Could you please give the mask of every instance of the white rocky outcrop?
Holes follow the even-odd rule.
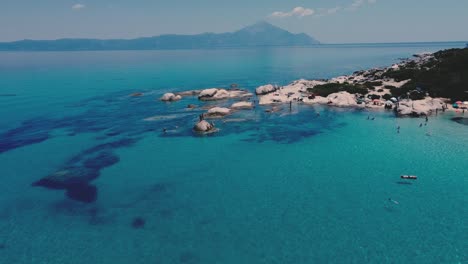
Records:
[[[278,89],[278,87],[270,84],[262,86],[256,88],[256,94],[259,95],[263,95],[268,94],[274,92]]]
[[[267,94],[259,96],[259,105],[265,105],[277,103],[284,103],[292,101],[301,101],[306,99],[308,94],[307,89],[315,86],[320,84],[324,84],[324,81],[311,80],[305,80],[301,79],[293,82],[286,86],[281,87],[274,92]]]
[[[251,102],[244,101],[240,102],[237,102],[231,105],[231,109],[252,109],[253,107],[253,103]]]
[[[202,100],[205,99],[212,98],[218,91],[218,89],[216,88],[211,88],[209,89],[205,89],[200,92],[198,96],[198,98]]]
[[[436,110],[442,110],[445,103],[442,99],[438,98],[431,98],[429,97],[422,100],[401,100],[398,104],[397,113],[402,116],[409,115],[414,116],[429,115],[433,114]]]
[[[214,125],[210,123],[205,120],[201,120],[195,125],[193,129],[196,131],[201,132],[208,132],[213,130],[214,129]]]
[[[159,99],[162,101],[177,101],[181,99],[182,97],[180,95],[176,95],[173,93],[166,93]]]
[[[246,91],[242,90],[229,90],[214,88],[209,88],[211,89],[206,89],[201,91],[197,97],[201,100],[207,101],[214,100],[221,100],[231,98],[236,98],[247,97],[252,96],[252,94]]]
[[[343,107],[348,106],[358,106],[355,95],[351,94],[347,92],[339,92],[337,93],[333,93],[327,96],[327,104],[335,106]]]

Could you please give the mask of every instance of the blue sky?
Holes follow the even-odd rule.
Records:
[[[468,0],[310,0],[306,1],[280,0],[118,0],[2,0],[0,4],[0,41],[8,41],[22,39],[51,39],[67,37],[112,38],[128,38],[157,35],[167,33],[190,34],[205,32],[222,32],[233,31],[261,20],[266,20],[295,33],[304,32],[326,43],[388,42],[468,40]]]

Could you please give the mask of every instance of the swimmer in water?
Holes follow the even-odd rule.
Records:
[[[390,198],[388,198],[388,202],[389,201],[395,204],[399,204],[399,202]]]

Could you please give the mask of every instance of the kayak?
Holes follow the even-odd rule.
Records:
[[[401,175],[401,178],[404,179],[416,180],[417,178],[417,176],[413,175]]]

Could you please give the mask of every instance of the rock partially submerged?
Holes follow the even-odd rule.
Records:
[[[183,97],[184,96],[196,96],[200,94],[201,90],[188,90],[190,91],[185,91],[174,93],[177,95],[179,95]]]
[[[209,132],[214,130],[215,128],[213,124],[208,122],[205,120],[201,120],[195,125],[193,129],[198,132]]]
[[[222,117],[227,115],[231,113],[231,110],[228,108],[218,107],[214,107],[210,109],[209,109],[205,115],[208,117]]]
[[[225,100],[223,99],[237,98],[248,97],[252,96],[252,94],[246,91],[242,90],[234,89],[236,90],[230,90],[214,88],[209,88],[211,89],[206,89],[201,91],[198,96],[198,99],[204,101]]]
[[[139,97],[143,96],[143,93],[139,92],[136,92],[131,94],[130,93],[130,97]]]
[[[253,103],[251,102],[244,101],[240,102],[237,102],[231,105],[231,109],[252,109],[253,107]]]
[[[183,96],[177,95],[176,95],[173,93],[165,93],[160,99],[161,101],[170,102],[177,101],[183,98],[181,97]]]

